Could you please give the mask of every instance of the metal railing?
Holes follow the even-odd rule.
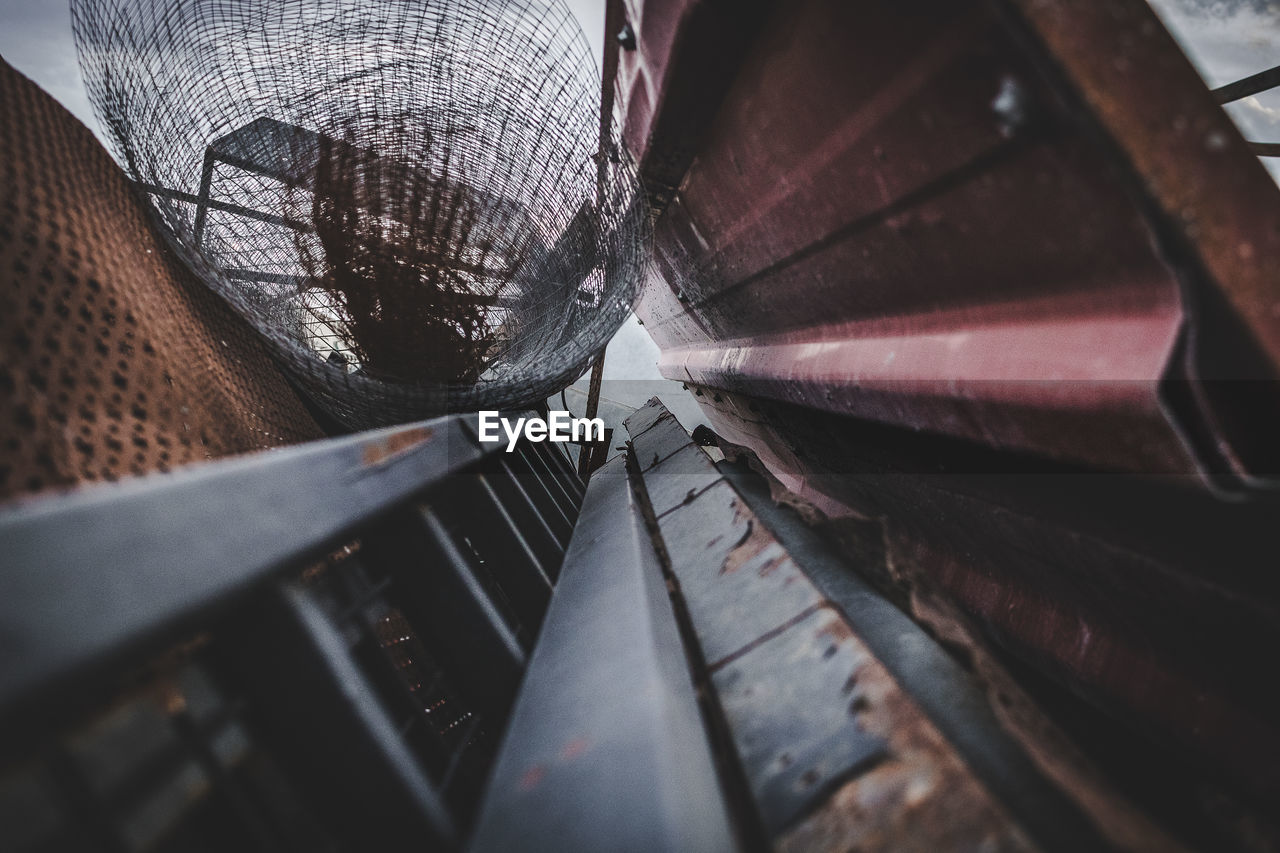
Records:
[[[23,816],[19,825],[0,820],[0,848],[53,850],[79,843],[102,850],[183,850],[195,838],[231,849],[298,850],[452,847],[466,834],[546,608],[584,493],[567,459],[547,444],[526,444],[511,454],[478,442],[473,418],[448,418],[248,456],[19,504],[0,512],[0,765],[0,813]]]

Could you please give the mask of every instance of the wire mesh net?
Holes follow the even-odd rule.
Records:
[[[452,410],[517,407],[544,398],[576,379],[624,320],[638,289],[649,220],[632,164],[612,135],[600,143],[598,71],[580,27],[563,0],[72,0],[73,29],[90,99],[126,170],[151,200],[169,239],[199,276],[265,334],[305,391],[340,420],[357,427],[402,421]]]

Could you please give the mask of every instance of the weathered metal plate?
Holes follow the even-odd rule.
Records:
[[[783,485],[834,516],[855,512],[865,518],[884,518],[889,563],[898,578],[935,597],[949,597],[1009,649],[1103,709],[1134,724],[1134,737],[1174,738],[1188,761],[1205,764],[1270,798],[1280,789],[1280,773],[1274,763],[1256,761],[1258,754],[1280,754],[1280,708],[1275,691],[1257,681],[1254,650],[1276,646],[1280,626],[1276,605],[1265,591],[1273,586],[1268,538],[1274,526],[1274,507],[1224,504],[1194,490],[1162,489],[1115,475],[1027,475],[968,470],[945,455],[935,456],[927,439],[883,445],[857,425],[762,401],[753,415],[744,400],[727,394],[709,413],[716,432],[730,443],[752,446]],[[863,444],[840,446],[832,435],[864,436]],[[804,447],[808,457],[800,459],[791,447]]]
[[[646,472],[646,479],[654,513],[659,517],[679,506],[690,503],[700,494],[720,480],[721,476],[704,452],[695,445],[689,444]]]
[[[976,686],[918,627],[852,577],[828,586],[840,593],[856,590],[840,601],[859,607],[881,650],[876,653],[798,563],[796,557],[728,478],[657,518],[663,548],[690,621],[749,790],[774,841],[794,849],[847,850],[943,849],[949,845],[997,850],[1034,850],[1024,830],[984,788],[957,752],[888,673],[876,655],[888,654],[917,691],[938,683],[954,689],[956,706],[931,701],[930,712],[941,716],[989,778],[1041,838],[1062,839],[1045,848],[1069,850],[1092,838],[1069,803],[1036,772],[1019,748],[993,722]],[[685,459],[699,469],[706,463],[681,451],[639,476],[646,492],[656,478],[676,476],[673,465]],[[653,422],[654,400],[631,423]],[[814,561],[817,550],[809,543],[797,552]],[[636,453],[645,452],[642,432]]]
[[[672,567],[699,633],[703,654],[712,668],[770,632],[779,630],[823,601],[781,545],[769,533],[726,481],[711,487],[686,508],[665,514],[659,522],[663,539],[673,557]]]
[[[856,685],[860,668],[870,656],[835,612],[822,607],[716,670],[711,677],[733,731],[745,771],[755,793],[767,828],[777,835],[831,793],[833,787],[887,757],[883,739],[860,728],[857,720],[863,700]]]
[[[455,416],[350,436],[113,484],[105,484],[6,508],[0,515],[0,539],[4,553],[0,576],[5,595],[0,608],[0,633],[7,639],[0,651],[0,716],[15,710],[10,706],[36,707],[42,689],[59,680],[86,674],[140,642],[161,636],[179,621],[227,600],[316,549],[318,543],[333,541],[449,475],[498,452],[497,445],[480,445],[472,438],[474,417]],[[100,572],[85,572],[85,566],[104,566]],[[75,632],[59,627],[75,623]]]
[[[636,440],[647,431],[660,423],[676,420],[674,416],[662,406],[646,405],[625,418],[628,433],[632,440]]]
[[[729,86],[703,101],[704,129],[691,155],[648,134],[626,136],[655,165],[686,164],[655,228],[656,265],[638,313],[662,351],[665,375],[695,385],[717,433],[755,451],[781,482],[832,515],[885,516],[897,566],[953,600],[1007,650],[1139,730],[1177,739],[1189,756],[1267,800],[1280,791],[1280,774],[1255,756],[1280,745],[1280,701],[1256,679],[1250,650],[1276,645],[1277,603],[1265,533],[1276,508],[1259,481],[1276,473],[1280,324],[1274,270],[1280,267],[1280,194],[1143,0],[871,3],[801,0],[775,4],[751,45],[727,45],[717,60],[737,64]],[[663,80],[688,60],[679,17],[665,39],[642,40],[631,63]],[[976,483],[989,474],[1065,471],[1137,473],[1124,481],[1085,477]],[[642,129],[660,124],[663,101],[625,112]],[[1224,510],[1216,496],[1247,493],[1257,504]]]
[[[690,438],[678,421],[670,417],[656,422],[639,436],[633,439],[633,445],[638,463],[642,471],[648,471],[690,444]],[[694,466],[686,465],[690,470],[686,473],[694,473]],[[640,411],[647,410],[648,406]]]
[[[680,442],[684,446],[640,474],[694,630],[766,828],[773,836],[817,805],[834,784],[882,757],[883,741],[858,730],[851,707],[857,664],[866,651],[845,641],[852,637],[834,612],[824,609],[822,597],[703,453],[675,421],[662,421],[632,441],[639,468],[657,447],[670,448]],[[633,420],[637,424],[653,421],[653,411],[662,406],[654,399]]]

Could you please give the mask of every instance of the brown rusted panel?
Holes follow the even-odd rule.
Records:
[[[276,366],[259,337],[172,256],[122,172],[84,126],[29,80],[0,60],[0,314],[0,440],[0,500],[88,481],[111,480],[220,456],[321,437],[321,431]]]
[[[1224,341],[1230,331],[1193,314],[1184,297],[1187,265],[1170,254],[1167,213],[1151,203],[1129,165],[1010,13],[997,5],[934,2],[851,4],[809,0],[775,7],[722,99],[705,104],[711,122],[655,231],[658,265],[639,312],[663,351],[664,375],[1065,461],[1143,473],[1198,473],[1208,481],[1236,485],[1267,462],[1238,413],[1243,400],[1256,408],[1275,396],[1266,384],[1199,383],[1217,376],[1197,354],[1206,337]],[[642,45],[630,62],[670,74],[683,45],[678,24],[675,35]],[[1220,166],[1254,178],[1262,174],[1253,159],[1230,148]],[[1274,186],[1263,176],[1249,198],[1280,208]],[[659,157],[650,138],[645,157]]]
[[[1280,796],[1275,764],[1252,756],[1280,754],[1280,704],[1254,666],[1257,650],[1280,642],[1268,504],[1228,505],[1213,497],[1219,487],[1246,491],[1275,468],[1277,293],[1265,272],[1279,268],[1280,194],[1142,0],[874,3],[803,0],[776,7],[720,101],[676,194],[655,227],[657,264],[639,312],[662,350],[665,375],[692,383],[720,434],[756,451],[780,481],[825,512],[886,518],[896,564],[957,603],[992,639],[1096,704],[1258,796]],[[1144,479],[1064,473],[1097,470],[1143,474]],[[641,47],[637,63],[673,64]]]

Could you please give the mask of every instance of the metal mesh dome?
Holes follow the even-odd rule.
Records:
[[[72,0],[74,34],[90,98],[126,169],[151,199],[170,240],[196,272],[272,341],[305,390],[339,419],[355,427],[396,422],[452,410],[516,407],[543,398],[576,379],[624,320],[635,296],[645,256],[647,214],[632,164],[612,137],[599,155],[599,75],[577,21],[561,0]]]

